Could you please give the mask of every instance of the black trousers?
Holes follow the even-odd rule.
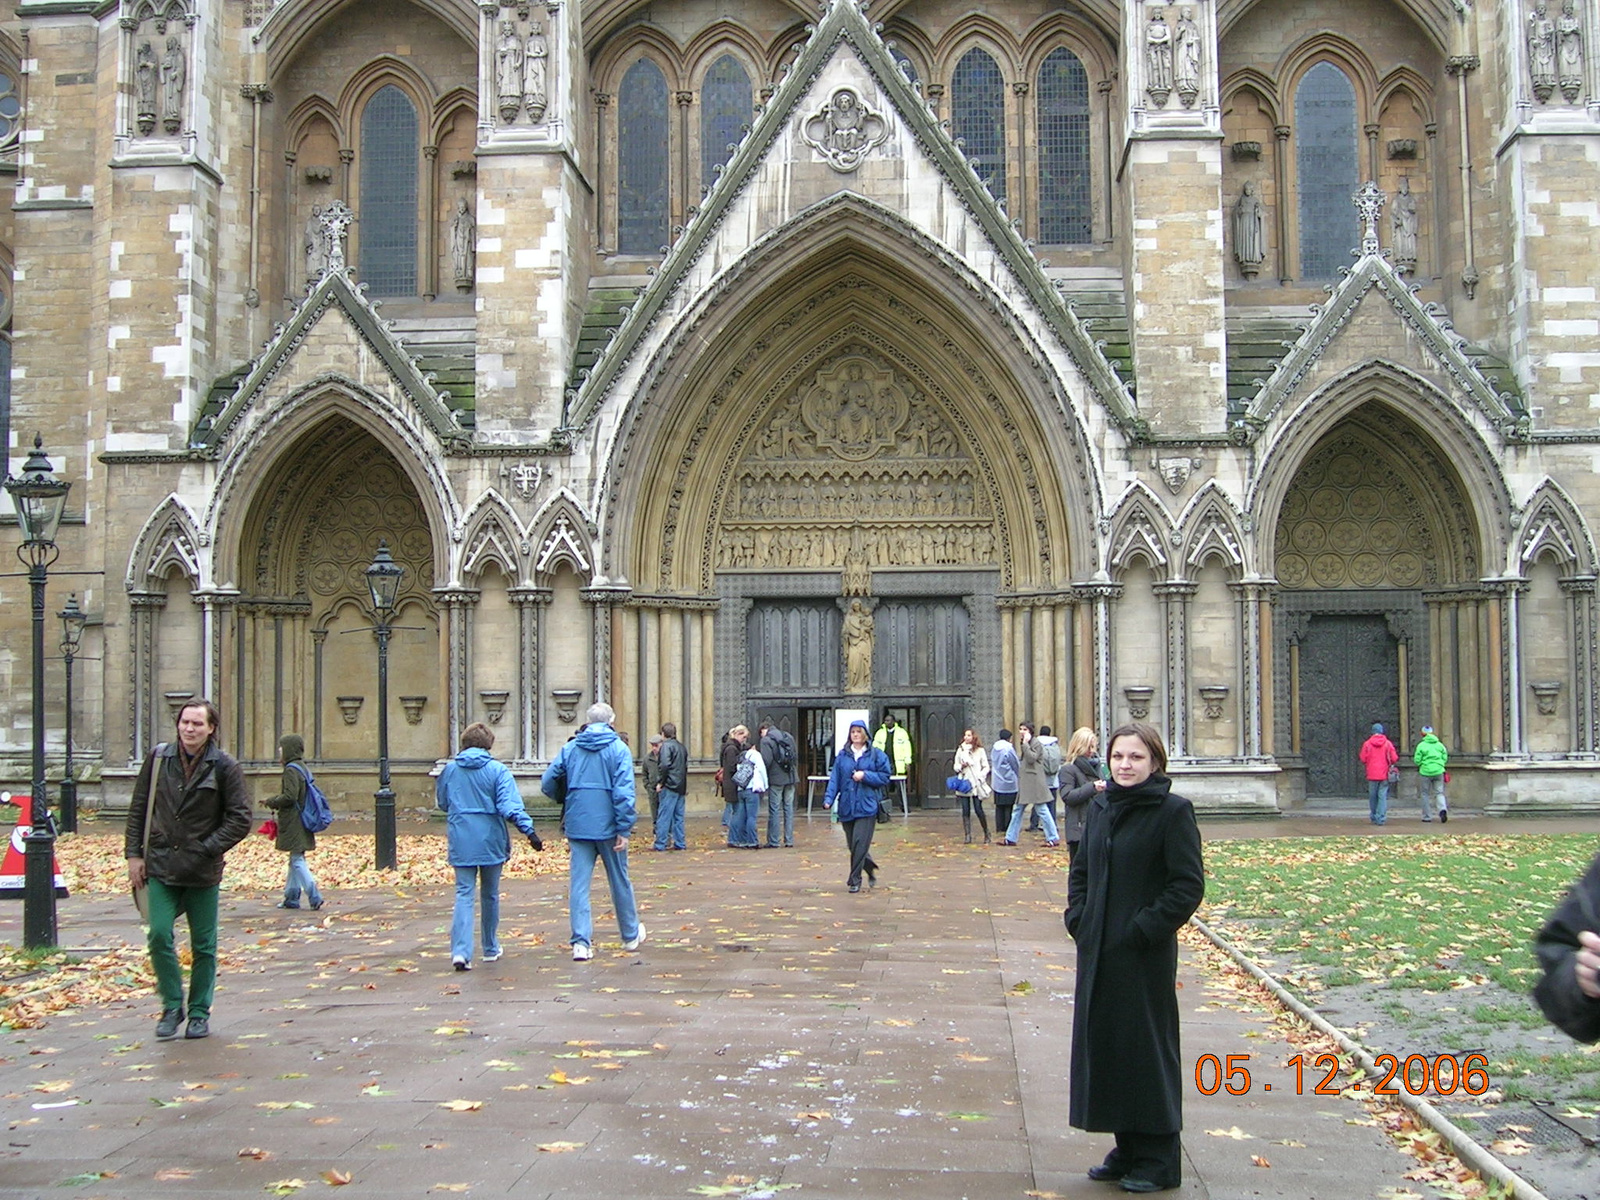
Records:
[[[864,817],[855,819],[841,820],[840,824],[845,836],[850,855],[850,866],[847,884],[859,887],[864,869],[869,874],[875,873],[878,868],[869,851],[876,826],[876,817]]]
[[[1009,829],[1012,814],[1017,797],[1017,793],[1003,793],[995,792],[994,796],[995,814],[995,829],[1003,834]]]
[[[1123,1167],[1130,1176],[1148,1180],[1166,1187],[1175,1187],[1180,1184],[1182,1163],[1181,1134],[1177,1132],[1158,1134],[1134,1132],[1116,1132],[1116,1148],[1107,1159],[1107,1163]]]

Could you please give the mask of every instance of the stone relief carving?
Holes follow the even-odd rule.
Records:
[[[1145,43],[1146,91],[1153,105],[1158,108],[1164,107],[1173,87],[1173,59],[1172,32],[1165,22],[1163,11],[1158,8],[1152,10],[1145,32]]]
[[[529,501],[533,499],[544,476],[544,467],[540,464],[520,460],[516,463],[503,465],[500,471],[500,478],[509,484],[522,500]]]
[[[328,274],[344,272],[346,268],[345,239],[349,226],[355,219],[353,211],[339,199],[324,206],[314,205],[305,230],[305,249],[308,286],[313,286]]]
[[[1416,198],[1410,190],[1408,177],[1402,176],[1391,214],[1391,252],[1397,268],[1403,273],[1413,271],[1416,265],[1418,253],[1418,208]]]
[[[158,131],[175,136],[184,132],[188,66],[188,39],[185,32],[196,24],[199,15],[188,10],[186,0],[143,0],[126,5],[127,14],[118,21],[129,37],[124,43],[126,59],[126,83],[133,100],[131,133],[147,138]]]
[[[504,20],[500,22],[495,52],[496,70],[495,74],[497,105],[502,122],[509,123],[515,120],[522,103],[522,85],[524,46],[514,21]]]
[[[889,133],[888,123],[881,115],[866,107],[853,89],[839,88],[819,111],[801,122],[801,139],[819,153],[836,171],[851,172],[857,168],[871,150],[885,141]]]
[[[134,70],[137,127],[140,135],[148,136],[154,129],[158,115],[158,98],[159,66],[157,56],[150,41],[144,41],[139,45]]]
[[[845,659],[847,694],[865,694],[871,691],[874,631],[875,622],[870,608],[865,605],[862,599],[852,599],[841,624],[841,637]]]
[[[1193,108],[1198,98],[1200,89],[1202,48],[1200,30],[1193,18],[1193,9],[1186,7],[1181,10],[1174,34],[1174,81],[1181,103],[1187,108]]]
[[[1555,23],[1550,19],[1544,0],[1538,0],[1528,19],[1527,43],[1530,80],[1535,97],[1540,104],[1548,102],[1557,84]]]
[[[461,197],[457,199],[456,211],[451,223],[449,239],[455,285],[459,291],[466,292],[472,289],[475,279],[476,245],[477,226],[467,198]]]
[[[485,39],[493,42],[492,80],[494,104],[501,124],[514,124],[525,110],[529,122],[536,124],[543,122],[550,110],[551,79],[550,41],[554,31],[547,32],[544,20],[529,18],[533,7],[528,4],[494,6],[486,3],[482,6],[489,15],[494,28],[485,27]],[[546,4],[551,20],[555,19],[560,5]]]
[[[1233,243],[1234,255],[1246,279],[1253,279],[1258,273],[1265,258],[1265,210],[1255,181],[1246,180],[1233,212]]]
[[[531,24],[525,50],[523,73],[522,101],[530,120],[536,123],[542,120],[547,105],[548,67],[548,45],[542,22],[535,21]]]
[[[182,128],[183,102],[187,70],[186,52],[179,37],[172,35],[167,38],[165,51],[160,64],[162,91],[162,121],[164,130],[170,134],[177,134]]]
[[[815,381],[802,397],[801,414],[819,446],[853,462],[873,458],[881,451],[897,443],[897,437],[910,412],[910,401],[904,389],[897,384],[892,371],[879,367],[864,356],[849,356],[818,372]]]
[[[1563,0],[1562,15],[1556,23],[1556,54],[1559,86],[1564,97],[1568,103],[1577,103],[1581,97],[1583,78],[1583,36],[1581,24],[1575,13],[1575,0]]]

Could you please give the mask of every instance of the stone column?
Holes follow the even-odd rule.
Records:
[[[477,589],[439,587],[434,589],[433,594],[445,617],[443,634],[448,646],[448,749],[452,754],[457,747],[471,711],[470,700],[474,678],[471,656],[473,614],[481,594]]]
[[[520,764],[531,763],[540,757],[539,736],[540,702],[545,689],[540,650],[544,611],[553,599],[552,589],[538,587],[509,589],[508,597],[517,610],[519,655],[517,678],[517,748],[514,759]]]
[[[1597,635],[1596,606],[1597,578],[1593,574],[1560,579],[1559,585],[1569,602],[1573,635],[1574,664],[1572,685],[1574,692],[1574,740],[1571,752],[1585,756],[1593,756],[1600,751],[1600,708],[1597,704],[1596,691],[1600,684],[1597,674]]]
[[[615,704],[612,699],[618,647],[613,622],[615,610],[623,606],[631,595],[632,589],[624,585],[606,585],[602,584],[581,589],[580,595],[591,607],[591,693],[595,700]]]
[[[1239,699],[1241,731],[1241,752],[1247,759],[1269,758],[1271,702],[1268,693],[1273,675],[1270,610],[1277,587],[1272,581],[1249,580],[1231,585],[1239,601],[1240,675],[1244,690]]]
[[[1090,630],[1089,639],[1090,676],[1093,709],[1090,725],[1103,734],[1109,732],[1115,719],[1116,707],[1113,694],[1115,661],[1112,634],[1113,627],[1112,608],[1115,601],[1122,594],[1123,585],[1111,581],[1076,585],[1072,590],[1075,598],[1088,606]]]
[[[130,684],[131,726],[130,765],[139,765],[157,739],[154,735],[161,718],[162,706],[158,697],[155,664],[156,624],[168,598],[162,592],[132,592],[129,597],[132,627],[131,634],[132,655]]]
[[[1169,757],[1175,759],[1187,756],[1189,739],[1190,677],[1187,639],[1189,603],[1198,590],[1198,584],[1186,581],[1156,583],[1152,591],[1163,604],[1165,614],[1167,659],[1166,668]]]

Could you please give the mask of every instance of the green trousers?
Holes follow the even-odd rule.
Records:
[[[151,878],[148,883],[149,928],[147,945],[163,1009],[185,1009],[182,970],[175,943],[175,923],[180,914],[186,914],[189,930],[192,959],[187,1017],[209,1019],[216,977],[216,953],[218,937],[220,886],[190,887],[168,885]]]

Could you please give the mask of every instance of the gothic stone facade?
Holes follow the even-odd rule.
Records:
[[[1217,0],[968,5],[747,0],[730,8],[654,0],[8,0],[0,6],[0,164],[16,185],[1,231],[12,469],[37,430],[73,490],[50,611],[75,590],[94,619],[79,662],[75,733],[89,798],[114,806],[185,698],[217,699],[228,745],[265,774],[282,731],[302,731],[329,790],[351,808],[368,803],[376,745],[374,618],[362,573],[381,538],[405,567],[392,653],[392,749],[403,806],[430,802],[429,771],[476,719],[529,777],[599,696],[638,744],[665,719],[676,722],[703,773],[730,724],[770,714],[820,756],[836,709],[897,710],[914,725],[920,789],[936,796],[959,732],[1030,720],[1102,730],[1139,715],[1165,729],[1184,788],[1209,808],[1269,812],[1363,790],[1352,756],[1372,720],[1408,746],[1426,722],[1452,747],[1456,802],[1522,813],[1596,806],[1596,593],[1600,431],[1600,29],[1592,0]],[[0,721],[11,779],[25,777],[29,713],[25,590],[15,580],[0,614]],[[52,665],[48,740],[59,771],[62,691]]]

